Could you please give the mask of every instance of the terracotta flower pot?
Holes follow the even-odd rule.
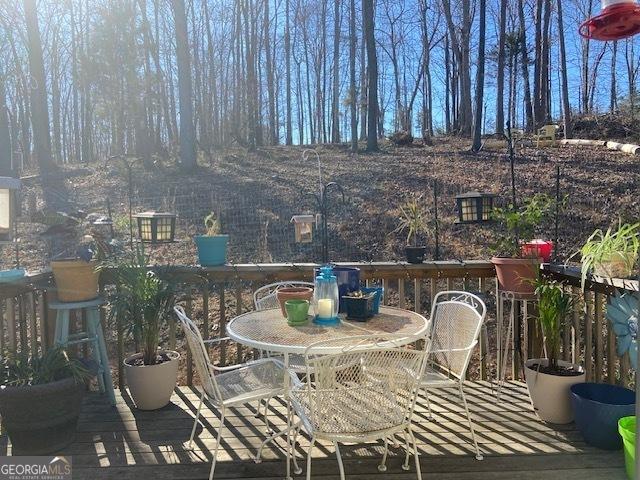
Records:
[[[87,262],[83,260],[75,259],[69,259],[67,260],[59,260],[51,262],[51,266],[56,285],[58,300],[65,302],[81,302],[95,299],[99,293],[99,272],[96,272],[97,262],[93,261]]]
[[[159,354],[166,354],[170,360],[154,365],[134,365],[134,361],[140,358],[142,354],[138,353],[126,358],[124,361],[125,372],[128,388],[137,408],[141,410],[155,410],[163,407],[169,403],[172,394],[176,385],[180,354],[174,351],[160,351]]]
[[[501,290],[523,294],[532,295],[535,291],[534,282],[538,274],[541,262],[541,259],[524,258],[524,259],[513,258],[493,257],[491,261],[495,268]]]
[[[283,317],[287,316],[285,305],[286,300],[304,300],[311,301],[313,294],[313,289],[309,287],[288,287],[284,288],[277,289],[276,296],[280,305]]]

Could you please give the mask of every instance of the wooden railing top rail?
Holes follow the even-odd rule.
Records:
[[[150,267],[181,282],[199,284],[205,281],[222,282],[239,280],[240,281],[311,279],[313,275],[313,269],[320,265],[315,263],[271,263],[265,264],[254,263],[250,264],[232,264],[216,267],[209,267],[174,265],[159,265]],[[356,267],[360,269],[362,279],[380,279],[404,277],[408,279],[419,278],[486,278],[496,276],[492,265],[489,261],[472,260],[468,261],[433,261],[420,264],[409,264],[402,262],[339,262],[334,265]],[[9,283],[0,283],[0,298],[9,298],[38,289],[46,289],[52,285],[52,275],[49,269],[40,272],[29,274],[20,280]],[[103,272],[102,282],[106,284],[110,283],[109,270]]]
[[[602,277],[593,275],[589,275],[586,280],[585,285],[585,290],[611,295],[617,290],[634,291],[638,291],[640,282],[636,280]],[[549,264],[545,264],[542,268],[544,273],[549,277],[570,285],[581,287],[581,272],[580,267]]]

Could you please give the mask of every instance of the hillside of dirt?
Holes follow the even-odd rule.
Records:
[[[159,164],[150,172],[134,164],[130,196],[127,169],[122,162],[62,168],[57,181],[49,178],[44,189],[40,176],[26,177],[23,192],[23,214],[19,221],[20,261],[33,270],[47,265],[57,228],[41,223],[53,210],[80,217],[92,212],[106,216],[110,208],[116,236],[123,244],[129,241],[128,214],[130,197],[133,213],[149,210],[170,211],[178,213],[176,243],[149,249],[156,262],[193,265],[196,261],[192,235],[202,232],[202,218],[212,210],[220,216],[225,232],[230,234],[230,260],[235,262],[318,261],[321,246],[317,230],[312,244],[295,244],[291,215],[316,212],[315,201],[309,194],[318,192],[318,164],[314,155],[304,156],[302,147],[268,147],[254,152],[238,149],[217,153],[210,158],[201,158],[198,170],[189,174],[180,173],[175,167]],[[400,204],[418,194],[430,220],[429,234],[423,240],[428,246],[430,259],[435,256],[434,180],[437,184],[437,203],[440,259],[488,259],[497,228],[495,224],[456,225],[455,194],[473,190],[494,193],[499,204],[507,204],[512,196],[506,143],[498,140],[487,140],[481,153],[471,154],[468,143],[454,139],[440,138],[431,146],[416,145],[400,147],[385,143],[377,154],[351,153],[346,146],[318,146],[323,182],[339,182],[345,194],[344,203],[338,189],[328,191],[331,260],[402,260],[405,237],[397,229]],[[558,219],[559,258],[567,258],[595,228],[607,226],[616,221],[640,218],[640,158],[591,147],[550,147],[540,150],[526,146],[515,151],[515,176],[518,203],[538,192],[555,195],[556,165],[561,166],[560,195],[568,200]],[[538,237],[554,239],[555,218],[551,217],[540,229]],[[6,264],[13,255],[3,255]]]

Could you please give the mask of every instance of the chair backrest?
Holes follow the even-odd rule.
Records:
[[[304,286],[313,288],[314,284],[309,282],[301,281],[290,281],[286,282],[279,282],[266,285],[257,289],[254,293],[254,304],[256,310],[265,310],[279,307],[278,301],[276,296],[279,289],[283,288]]]
[[[367,335],[314,343],[306,349],[305,356],[308,378],[314,378],[314,382],[306,382],[299,393],[307,397],[308,413],[313,423],[320,432],[345,435],[379,431],[409,423],[415,405],[419,384],[424,368],[426,356],[425,350],[398,346],[399,336]]]
[[[186,314],[183,308],[179,306],[175,306],[174,311],[179,320],[181,325],[195,364],[197,372],[205,392],[209,397],[218,402],[222,402],[222,397],[219,390],[214,373],[214,369],[209,359],[209,355],[206,348],[199,330],[190,318]]]
[[[486,315],[486,306],[480,298],[472,293],[460,291],[445,291],[438,293],[434,299],[431,315],[431,323],[427,349],[429,357],[429,363],[433,363],[451,375],[457,378],[464,378],[469,363]]]

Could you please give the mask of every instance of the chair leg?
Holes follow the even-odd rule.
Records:
[[[408,471],[410,470],[409,461],[411,450],[409,443],[409,437],[406,430],[405,432],[404,430],[405,450],[405,460],[402,466],[403,471]]]
[[[388,438],[384,438],[384,451],[383,456],[381,462],[378,466],[378,471],[382,472],[386,472],[387,469],[386,464],[387,457],[388,453]]]
[[[196,415],[194,419],[194,423],[191,432],[188,447],[190,450],[192,447],[193,441],[197,425],[199,422],[199,417],[201,412],[202,404],[203,406],[204,391],[203,391],[200,397]]]
[[[424,395],[426,403],[427,411],[427,419],[431,421],[433,420],[432,411],[430,405],[429,397],[428,392],[426,388],[423,388]]]
[[[465,395],[464,394],[462,383],[460,383],[459,386],[460,395],[462,399],[466,414],[469,425],[471,435],[472,439],[476,452],[476,460],[484,460],[476,440],[475,435],[473,424],[468,407]]]
[[[311,440],[308,450],[307,455],[307,463],[306,480],[311,480],[311,472],[312,454],[312,450],[314,446],[315,442],[315,437],[312,437]]]
[[[213,480],[214,472],[216,464],[217,454],[220,444],[222,433],[224,426],[225,415],[225,411],[224,406],[221,411],[221,415],[220,424],[217,435],[215,447],[213,451],[213,456],[212,463],[209,476],[209,480]]]
[[[345,480],[345,477],[344,468],[339,448],[338,441],[333,441],[334,445],[340,473],[340,476],[341,480]]]
[[[269,417],[268,419],[270,402],[272,398],[273,397],[268,397],[270,398],[267,398],[264,410],[264,421],[266,426],[266,430],[267,434],[271,434],[272,430],[269,425]]]
[[[411,429],[411,427],[409,427],[409,434],[411,438],[413,446],[413,451],[415,463],[417,479],[422,480],[421,470],[420,466],[418,449],[417,448],[417,443],[414,435]]]

